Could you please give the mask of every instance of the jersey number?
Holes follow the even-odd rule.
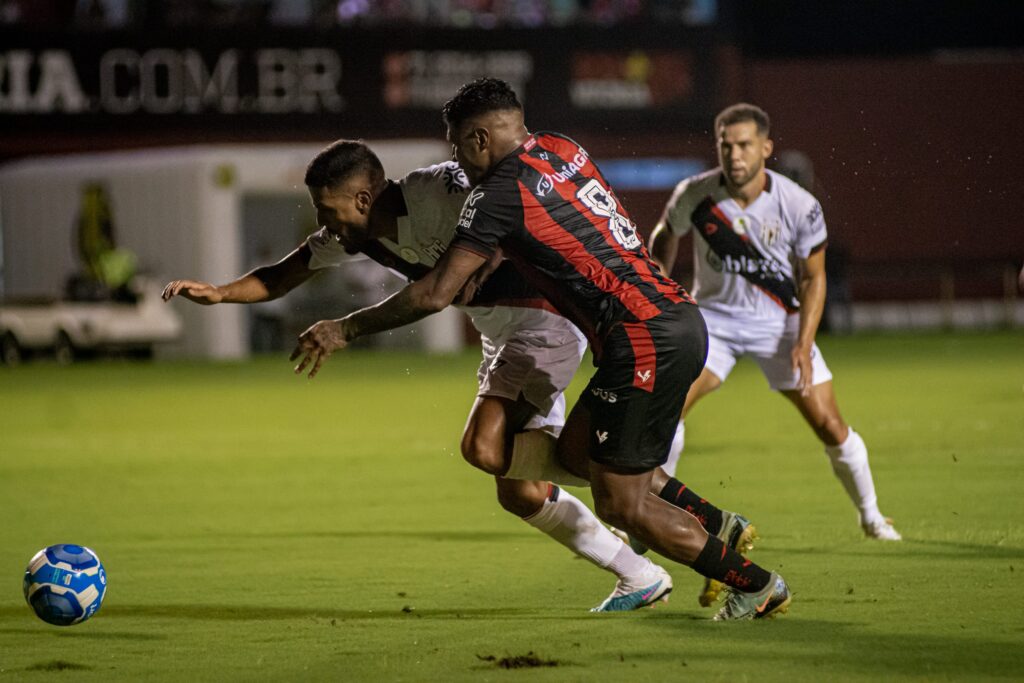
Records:
[[[614,238],[625,248],[632,250],[640,247],[641,243],[634,225],[627,217],[618,214],[616,199],[595,179],[591,179],[577,191],[577,198],[597,216],[609,220],[609,229]]]

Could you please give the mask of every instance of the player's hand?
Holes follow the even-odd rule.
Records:
[[[335,351],[345,348],[349,343],[344,333],[342,319],[321,321],[311,326],[299,336],[298,344],[289,359],[293,361],[302,356],[302,360],[294,369],[295,374],[301,374],[309,366],[308,378],[312,379],[316,375],[324,361]]]
[[[802,396],[809,396],[813,382],[813,367],[811,357],[812,345],[805,345],[797,343],[791,351],[791,360],[793,372],[798,374],[797,388]]]
[[[204,305],[220,304],[224,296],[218,287],[205,282],[184,279],[170,282],[165,287],[161,295],[165,303],[178,294],[189,300]]]

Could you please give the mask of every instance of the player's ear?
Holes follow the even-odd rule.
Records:
[[[767,158],[771,157],[774,147],[772,139],[766,137],[764,143],[764,157]]]
[[[373,196],[369,189],[361,189],[355,193],[355,199],[357,210],[362,214],[367,214],[369,211],[373,203]]]
[[[479,151],[485,150],[489,146],[490,136],[490,132],[487,128],[480,127],[473,129],[473,139]]]

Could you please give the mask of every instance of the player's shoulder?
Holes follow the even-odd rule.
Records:
[[[706,195],[721,185],[721,169],[716,167],[684,179],[677,184],[675,190],[675,194],[680,197],[685,193],[689,195],[701,194],[702,196]]]
[[[675,187],[669,201],[669,207],[684,208],[690,206],[694,206],[708,196],[713,194],[721,185],[721,169],[715,168],[681,180]]]
[[[437,164],[413,170],[401,179],[399,183],[403,190],[417,190],[427,188],[434,190],[442,189],[448,194],[465,195],[470,187],[469,182],[464,172],[455,161],[446,161]]]
[[[769,169],[765,169],[772,183],[772,189],[783,205],[795,212],[808,211],[820,204],[812,194],[797,183],[781,173]]]

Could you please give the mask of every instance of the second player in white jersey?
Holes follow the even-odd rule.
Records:
[[[737,104],[722,111],[714,122],[719,168],[684,180],[676,187],[651,238],[651,252],[666,272],[672,269],[680,236],[693,230],[694,295],[704,315],[710,340],[704,371],[687,393],[683,418],[700,399],[724,383],[738,359],[747,355],[758,364],[772,388],[791,400],[822,442],[835,474],[858,511],[861,525],[868,537],[899,541],[900,535],[879,510],[866,444],[841,416],[833,389],[832,376],[815,341],[825,298],[825,254],[827,231],[820,204],[807,190],[765,166],[773,151],[768,115],[755,105]],[[670,454],[669,471],[673,471],[684,443],[682,421]]]

